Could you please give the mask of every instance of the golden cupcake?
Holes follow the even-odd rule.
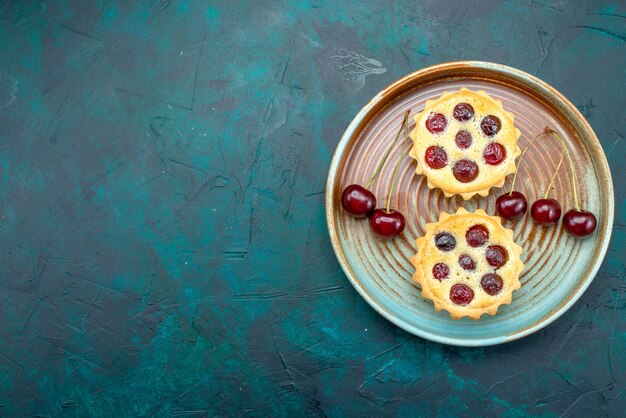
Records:
[[[520,257],[523,248],[514,242],[512,230],[503,227],[499,217],[487,215],[483,210],[479,209],[472,213],[460,207],[455,214],[441,213],[438,222],[426,224],[426,234],[416,240],[417,254],[410,259],[415,269],[413,280],[421,286],[423,297],[433,301],[436,310],[447,310],[455,320],[465,316],[478,320],[482,314],[495,315],[501,305],[511,303],[513,291],[520,288],[519,276],[524,267]]]
[[[520,132],[514,125],[514,115],[504,110],[501,102],[492,98],[483,91],[473,91],[463,88],[456,92],[445,92],[436,100],[427,100],[425,109],[414,117],[416,125],[410,135],[414,145],[408,154],[418,162],[416,172],[426,176],[429,188],[440,188],[448,197],[459,193],[466,201],[476,194],[487,197],[491,187],[503,187],[506,176],[516,171],[515,159],[521,154],[518,142]]]

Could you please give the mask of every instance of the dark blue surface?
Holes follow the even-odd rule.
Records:
[[[9,416],[447,416],[621,416],[626,406],[626,330],[624,148],[626,93],[626,6],[624,2],[508,1],[297,2],[113,1],[0,1],[0,416]],[[353,290],[335,259],[326,230],[323,201],[327,169],[339,137],[356,112],[376,93],[401,76],[430,64],[463,59],[494,61],[529,71],[558,89],[579,107],[598,135],[612,167],[616,197],[616,222],[611,246],[597,278],[579,302],[555,324],[519,342],[483,349],[460,349],[428,342],[403,332],[375,313]]]

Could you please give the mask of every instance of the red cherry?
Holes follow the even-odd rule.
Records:
[[[439,113],[434,113],[429,116],[425,123],[427,130],[435,135],[444,131],[447,125],[447,121],[444,115]]]
[[[595,215],[593,213],[586,211],[580,211],[572,209],[566,212],[563,217],[563,226],[567,233],[575,237],[582,238],[586,237],[594,231],[597,223]]]
[[[433,266],[432,272],[434,277],[434,278],[440,281],[443,279],[447,278],[449,274],[449,268],[446,264],[442,263],[438,263]]]
[[[465,159],[456,162],[453,167],[452,171],[455,178],[459,181],[463,183],[467,183],[472,181],[478,176],[479,170],[478,165],[473,161]]]
[[[497,134],[501,127],[501,122],[499,118],[493,115],[488,115],[482,119],[481,124],[481,128],[485,135],[489,136],[493,136]]]
[[[471,247],[479,247],[483,245],[487,241],[489,237],[489,233],[486,227],[482,225],[475,225],[470,227],[466,233],[466,239],[468,243]]]
[[[370,225],[375,234],[381,238],[387,239],[392,238],[402,233],[405,227],[405,218],[399,211],[391,210],[388,213],[385,209],[379,208],[374,211],[370,216]]]
[[[435,241],[435,246],[440,250],[446,252],[450,251],[454,249],[456,245],[456,239],[450,234],[446,232],[442,232],[437,234],[436,234],[434,239]]]
[[[485,148],[483,155],[486,163],[490,165],[499,165],[505,159],[507,154],[504,146],[499,143],[495,142],[490,142]]]
[[[438,146],[431,146],[426,149],[425,155],[425,159],[427,163],[431,168],[435,169],[439,169],[445,167],[447,163],[447,154],[444,149]]]
[[[503,286],[503,282],[502,278],[498,275],[493,273],[488,273],[481,278],[481,286],[486,293],[492,296],[494,296],[502,290]]]
[[[499,196],[496,201],[496,213],[500,216],[508,220],[514,220],[522,217],[527,212],[527,201],[525,197],[522,193],[515,191]]]
[[[458,131],[455,137],[455,141],[458,147],[462,149],[466,149],[470,147],[472,143],[472,137],[471,133],[465,130]]]
[[[489,265],[496,268],[500,268],[507,262],[508,258],[508,254],[506,250],[501,246],[498,245],[488,246],[486,253],[486,259]]]
[[[474,293],[472,289],[468,286],[464,284],[457,283],[452,286],[449,294],[451,301],[457,305],[464,306],[468,305],[472,301],[474,297]]]
[[[345,188],[342,194],[342,205],[345,210],[352,215],[360,218],[368,216],[374,209],[376,205],[376,198],[372,192],[357,184],[352,184]]]
[[[532,204],[531,209],[531,218],[538,224],[546,226],[554,225],[560,219],[561,213],[561,207],[557,200],[553,199],[539,199]]]
[[[470,120],[474,115],[474,109],[470,104],[466,103],[459,103],[454,107],[453,112],[453,117],[457,120],[463,122]]]
[[[476,266],[474,261],[470,256],[466,254],[462,254],[459,258],[458,261],[462,268],[466,270],[474,270]]]

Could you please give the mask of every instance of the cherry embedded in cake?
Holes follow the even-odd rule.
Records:
[[[456,305],[462,306],[466,306],[470,304],[474,298],[474,293],[471,287],[465,284],[461,283],[457,283],[452,285],[449,292],[450,300]]]
[[[474,108],[468,103],[459,103],[454,107],[453,112],[453,118],[461,122],[466,122],[470,120],[474,117]]]
[[[473,160],[462,159],[455,163],[452,171],[454,176],[459,182],[464,183],[468,183],[473,181],[477,177],[479,173],[479,169],[477,164]]]
[[[487,136],[491,137],[496,135],[500,130],[502,125],[500,119],[496,116],[492,115],[488,115],[482,119],[481,124],[481,129],[483,133]]]
[[[436,169],[444,168],[447,164],[447,154],[444,149],[438,146],[431,146],[426,150],[425,161],[431,168]]]
[[[487,261],[489,265],[495,268],[499,268],[503,266],[507,262],[508,258],[508,253],[505,248],[499,245],[492,245],[487,248],[485,256]]]
[[[428,100],[423,111],[415,116],[415,127],[411,133],[413,146],[408,154],[417,161],[416,173],[426,176],[428,188],[440,188],[447,197],[459,194],[465,201],[477,194],[487,196],[491,187],[502,187],[506,177],[516,171],[515,159],[521,154],[518,144],[520,132],[514,125],[514,115],[506,111],[500,101],[493,98],[483,91],[471,91],[465,88],[455,92],[445,92],[435,100]]]
[[[465,270],[474,270],[476,267],[475,261],[470,256],[466,254],[462,254],[459,258],[458,261],[460,266]]]
[[[449,233],[445,232],[441,232],[434,237],[434,242],[436,247],[440,250],[445,252],[452,251],[456,246],[456,239]]]
[[[439,113],[436,113],[429,116],[425,123],[426,128],[430,133],[435,134],[440,133],[444,131],[447,125],[447,121],[444,115]]]
[[[448,311],[454,320],[466,316],[476,320],[483,314],[495,315],[500,305],[511,303],[513,292],[521,287],[519,276],[524,267],[520,257],[523,248],[514,242],[512,230],[503,227],[499,217],[487,215],[483,210],[478,209],[472,213],[460,207],[455,214],[441,213],[438,222],[426,224],[426,234],[416,240],[417,252],[410,260],[416,270],[412,279],[421,286],[423,296],[433,302],[435,309]]]
[[[506,148],[500,144],[496,142],[490,142],[486,147],[483,153],[483,156],[486,163],[490,165],[499,165],[505,160],[506,156]]]
[[[477,224],[470,227],[467,231],[465,236],[468,244],[472,247],[479,247],[485,244],[489,238],[489,233],[486,227],[480,224]]]
[[[455,142],[457,146],[461,149],[467,149],[471,147],[472,143],[472,136],[470,132],[465,130],[459,130],[455,136]]]
[[[503,286],[503,282],[502,278],[498,275],[494,273],[489,273],[484,275],[481,279],[481,286],[484,291],[491,296],[495,296],[502,290]]]
[[[433,268],[433,277],[438,280],[442,280],[448,277],[449,273],[449,267],[444,263],[437,263]]]

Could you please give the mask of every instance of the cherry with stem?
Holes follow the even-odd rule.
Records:
[[[402,133],[404,122],[394,139],[387,149],[381,162],[379,163],[374,172],[364,187],[357,184],[351,184],[344,189],[342,195],[342,205],[345,210],[354,217],[361,218],[368,217],[374,210],[376,206],[376,196],[368,189],[381,170],[393,147]],[[407,121],[410,110],[406,110],[403,121]]]
[[[523,217],[527,210],[527,201],[525,196],[520,192],[514,190],[515,183],[524,154],[526,153],[532,143],[544,133],[534,136],[531,141],[526,146],[520,155],[520,159],[517,165],[509,193],[506,193],[498,197],[496,201],[496,213],[503,218],[512,221]]]
[[[573,160],[565,142],[557,132],[549,128],[544,131],[560,141],[563,148],[567,156],[569,162],[572,179],[572,185],[574,197],[575,209],[571,209],[566,212],[563,217],[563,226],[566,232],[576,238],[583,238],[588,236],[595,230],[597,223],[595,215],[589,211],[581,210],[579,203],[577,191],[574,167]]]
[[[535,201],[531,207],[531,216],[534,222],[541,225],[548,226],[556,224],[560,218],[561,214],[561,207],[558,201],[552,198],[548,199],[548,195],[554,183],[558,171],[562,165],[565,153],[565,148],[562,148],[559,162],[552,176],[551,181],[546,190],[544,197]]]
[[[396,164],[390,189],[385,208],[376,209],[370,216],[370,225],[374,233],[381,238],[386,239],[392,238],[402,233],[405,227],[405,219],[401,212],[396,210],[390,209],[391,198],[395,185],[407,138],[409,137],[408,126],[408,112],[405,112],[404,119],[402,126],[405,130],[405,135],[401,148],[402,152]]]

